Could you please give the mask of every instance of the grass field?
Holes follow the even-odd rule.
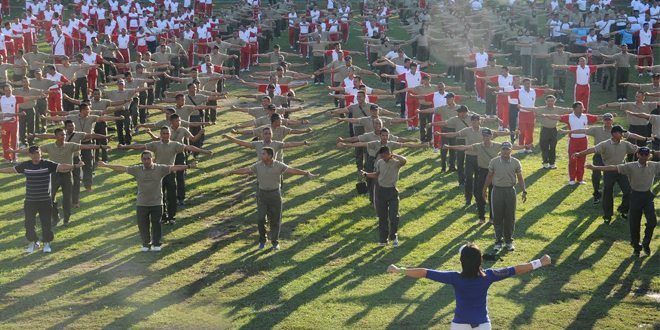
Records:
[[[0,328],[273,328],[447,328],[453,316],[454,300],[451,286],[385,274],[388,264],[459,270],[458,247],[466,241],[474,241],[483,249],[492,248],[493,227],[476,225],[476,208],[463,209],[463,195],[454,174],[439,173],[439,156],[428,149],[401,151],[410,160],[400,175],[401,207],[400,248],[377,248],[377,221],[367,197],[355,195],[355,168],[351,150],[335,150],[335,137],[348,135],[345,126],[325,117],[322,111],[331,107],[325,87],[312,86],[298,93],[303,99],[322,102],[296,116],[309,116],[314,132],[290,140],[314,140],[312,148],[287,150],[284,160],[292,166],[322,174],[318,179],[286,178],[281,251],[257,251],[254,185],[253,178],[218,176],[223,172],[253,163],[255,154],[220,138],[235,123],[250,119],[245,115],[222,109],[219,124],[208,129],[207,145],[216,155],[202,158],[199,168],[188,173],[188,202],[175,227],[164,227],[164,250],[159,253],[140,253],[134,216],[135,183],[130,176],[97,169],[94,192],[82,196],[82,208],[76,209],[69,227],[57,228],[52,254],[25,254],[22,205],[25,180],[19,176],[0,176]],[[632,258],[627,221],[617,218],[610,226],[602,225],[600,206],[591,205],[591,185],[566,186],[566,138],[560,139],[558,170],[542,170],[539,152],[521,158],[530,199],[517,207],[516,251],[503,256],[503,261],[485,263],[488,268],[523,263],[546,253],[553,257],[553,266],[495,284],[490,291],[490,316],[495,328],[660,329],[660,278],[659,238],[656,231],[651,257]],[[112,151],[111,162],[125,165],[139,163],[138,152]],[[613,96],[594,88],[593,103],[613,102]],[[393,126],[396,135],[414,136],[402,126]],[[484,113],[483,105],[467,101],[471,109]],[[346,49],[362,50],[354,37]],[[135,142],[147,142],[147,136],[140,133]],[[372,87],[386,87],[377,81],[367,80]],[[405,37],[395,24],[393,36]],[[364,58],[356,56],[356,64],[365,67]],[[390,100],[381,105],[394,110]],[[429,71],[442,72],[440,66]]]

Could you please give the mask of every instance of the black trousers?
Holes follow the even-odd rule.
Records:
[[[358,171],[363,170],[365,167],[366,159],[368,155],[368,154],[365,147],[358,147],[356,148],[355,149],[355,154],[356,166]],[[362,126],[354,126],[354,133],[356,137],[365,133],[364,127]]]
[[[433,137],[433,127],[427,127],[427,124],[432,122],[433,114],[418,113],[419,118],[420,140],[423,143],[432,141]],[[424,106],[419,110],[427,109],[429,106]]]
[[[517,130],[518,126],[518,115],[519,111],[518,104],[509,104],[509,128],[511,132],[511,142],[513,143],[515,140],[515,131]]]
[[[615,78],[615,72],[616,72],[615,68],[608,67],[601,70],[598,70],[598,72],[603,72],[598,74],[602,74],[602,81],[601,86],[603,90],[606,90],[611,91],[613,87]]]
[[[185,171],[175,171],[176,191],[177,201],[185,201],[185,195],[186,191],[185,186]],[[175,165],[183,165],[187,164],[186,157],[185,153],[177,153],[175,160]]]
[[[177,189],[176,182],[175,173],[170,173],[162,178],[162,185],[164,200],[162,216],[163,220],[164,219],[172,220],[176,218],[177,206]]]
[[[387,243],[387,240],[393,240],[397,238],[397,234],[399,222],[399,197],[397,187],[389,187],[389,188],[377,186],[376,189],[375,202],[377,214],[379,219],[379,243]]]
[[[465,184],[464,188],[464,192],[466,204],[471,204],[472,197],[477,195],[481,192],[476,190],[476,186],[474,183],[477,179],[478,170],[477,157],[476,155],[465,155],[464,180]]]
[[[45,117],[48,113],[47,106],[47,100],[45,99],[39,99],[36,101],[35,112],[35,128],[36,132],[41,132],[45,133],[46,123],[46,119],[41,117],[41,115]]]
[[[194,114],[190,116],[190,122],[202,122],[203,120],[203,112],[198,111]],[[198,148],[202,148],[204,141],[204,136],[201,137],[201,138],[190,144]],[[199,127],[192,127],[188,130],[190,130],[191,134],[195,135],[199,134],[197,133],[202,129]],[[196,156],[196,154],[193,155]]]
[[[89,94],[88,91],[88,84],[86,76],[84,76],[76,79],[74,85],[75,85],[74,92],[74,98],[78,100],[82,100],[87,98]]]
[[[450,169],[454,169],[456,160],[456,153],[454,150],[442,149],[441,152],[441,167],[443,170],[447,168],[447,162]],[[442,137],[442,143],[446,145],[456,145],[456,139],[454,138]],[[442,131],[445,132],[453,132],[456,130],[449,128],[443,128]]]
[[[616,70],[616,89],[617,99],[622,98],[626,98],[627,100],[627,89],[629,89],[625,86],[620,85],[621,83],[625,83],[629,81],[629,68],[625,67],[617,67]]]
[[[82,179],[83,185],[87,188],[91,188],[93,181],[94,156],[93,150],[81,150],[81,159],[84,163],[82,170]],[[88,144],[93,143],[90,141],[85,141],[81,144]]]
[[[29,108],[27,109],[20,109],[20,111],[25,113],[25,117],[20,118],[19,125],[19,139],[21,143],[32,146],[34,143],[34,137],[31,137],[28,135],[36,133],[36,128],[37,118],[34,108]]]
[[[102,160],[106,163],[108,160],[108,155],[107,150],[103,149],[99,149],[94,151],[94,160],[97,161]],[[107,135],[107,122],[97,122],[93,131],[97,134]],[[98,146],[108,145],[108,139],[98,139],[93,141]]]
[[[73,183],[72,178],[72,172],[58,172],[51,174],[51,196],[53,205],[52,210],[52,216],[53,220],[58,219],[58,204],[56,200],[56,195],[60,187],[62,191],[62,195],[63,219],[65,224],[69,222],[71,213],[72,195],[72,187]]]
[[[123,145],[127,145],[131,144],[132,137],[131,134],[131,113],[129,109],[124,108],[123,110],[117,111],[113,114],[116,116],[124,116],[124,118],[120,120],[115,121],[118,139],[118,143]]]
[[[51,216],[52,204],[50,200],[38,201],[29,201],[25,200],[24,205],[25,220],[24,224],[26,232],[25,236],[28,241],[32,242],[36,242],[39,240],[36,231],[36,215],[39,214],[39,216],[42,232],[42,242],[51,242],[54,238],[51,226]]]
[[[613,214],[614,184],[618,184],[623,195],[621,204],[618,208],[619,213],[628,213],[630,202],[630,194],[631,188],[627,176],[620,174],[617,172],[604,172],[604,182],[602,203],[604,218],[611,219]]]
[[[110,65],[104,64],[103,67],[103,82],[106,83],[109,81],[108,77],[117,75],[117,71],[115,67]],[[116,58],[114,57],[104,57],[104,59],[112,63],[116,63],[118,62]]]
[[[485,95],[486,105],[486,115],[496,115],[497,111],[496,95],[490,92],[486,91],[486,97]]]
[[[540,134],[540,139],[539,143],[542,155],[542,162],[545,164],[555,164],[556,158],[557,132],[557,128],[552,128],[542,127]]]
[[[322,56],[318,56],[314,55],[312,58],[313,70],[315,71],[323,67],[324,65],[324,57]],[[323,83],[324,81],[324,76],[323,74],[319,74],[314,77],[314,83],[318,82]]]
[[[72,187],[71,200],[72,204],[79,204],[80,200],[81,180],[81,168],[74,168],[71,173],[72,173]],[[80,156],[74,156],[73,161],[74,166],[80,162]]]
[[[534,76],[539,84],[543,85],[547,84],[548,72],[548,64],[546,59],[536,57],[535,59],[534,57]]]
[[[531,75],[532,73],[532,65],[531,61],[532,59],[531,55],[521,55],[521,64],[523,72],[526,75]]]
[[[162,230],[160,221],[163,207],[160,204],[155,206],[137,206],[137,223],[143,247],[149,247],[150,245],[157,246],[161,246]]]
[[[598,171],[594,170],[591,177],[592,181],[593,193],[594,198],[600,198],[602,195],[600,191],[600,184],[602,176],[602,171]],[[592,161],[593,164],[598,166],[602,166],[604,165],[601,154],[594,154]]]
[[[279,240],[283,204],[281,190],[275,190],[271,191],[258,189],[257,194],[257,215],[259,238],[259,243],[265,243],[267,235],[266,222],[267,222],[270,229],[270,239],[273,245],[277,245]]]
[[[61,87],[62,93],[72,98],[74,98],[75,92],[75,88],[72,84],[68,84]],[[66,99],[62,97],[62,109],[65,111],[70,111],[74,110],[75,106],[75,105]]]
[[[485,208],[487,201],[483,197],[483,190],[486,180],[489,171],[488,168],[484,168],[478,167],[477,178],[475,182],[475,197],[479,220],[485,220]],[[490,200],[492,192],[492,184],[488,188],[488,200]],[[492,209],[489,210],[489,218],[493,219],[492,218]]]
[[[370,203],[373,205],[374,200],[375,188],[375,179],[367,178],[366,179],[368,190]],[[375,162],[375,157],[373,157],[367,154],[367,160],[365,164],[364,171],[369,173],[374,172]]]
[[[641,225],[641,218],[643,214],[646,219],[645,232],[642,244],[646,246],[650,245],[651,238],[653,237],[653,231],[657,224],[657,218],[655,213],[654,198],[655,196],[649,191],[643,192],[633,191],[631,193],[630,209],[628,215],[628,219],[630,228],[631,244],[636,250],[639,250],[640,233]]]

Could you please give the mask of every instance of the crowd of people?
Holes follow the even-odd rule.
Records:
[[[201,156],[214,156],[204,145],[206,127],[224,119],[218,110],[247,113],[255,119],[240,123],[222,138],[257,152],[255,164],[220,174],[257,175],[258,249],[264,249],[269,241],[277,251],[282,215],[282,174],[317,176],[311,172],[286,165],[283,149],[309,146],[309,142],[284,142],[288,135],[311,133],[308,120],[294,118],[296,112],[305,109],[296,88],[328,88],[327,102],[335,107],[326,114],[348,124],[347,136],[338,136],[336,148],[354,148],[358,193],[368,195],[379,222],[378,246],[399,245],[399,172],[409,161],[394,150],[404,148],[428,148],[440,154],[439,172],[456,172],[457,183],[464,188],[466,208],[476,202],[478,223],[492,223],[495,231],[494,250],[514,250],[517,193],[525,203],[527,193],[521,162],[514,156],[540,150],[543,170],[558,169],[556,146],[563,133],[568,135],[567,176],[569,185],[585,184],[585,168],[592,170],[593,204],[602,204],[604,223],[609,224],[613,217],[614,183],[618,184],[623,197],[617,213],[630,223],[630,241],[635,255],[650,254],[650,241],[657,222],[652,192],[655,177],[660,173],[660,66],[654,64],[654,51],[660,23],[660,1],[636,0],[618,6],[610,0],[550,0],[543,6],[534,1],[512,0],[494,7],[482,1],[333,1],[313,2],[243,0],[221,7],[209,0],[75,0],[65,7],[60,0],[28,0],[21,9],[2,4],[3,19],[0,40],[1,121],[3,157],[11,166],[0,169],[0,173],[20,173],[26,175],[25,223],[28,251],[52,251],[53,226],[68,224],[81,200],[81,189],[93,193],[95,168],[106,168],[133,176],[137,184],[136,214],[142,251],[161,251],[161,225],[176,225],[177,208],[186,205],[185,178]],[[130,167],[109,163],[112,149],[139,151],[141,163]],[[596,108],[590,99],[593,84],[610,93],[612,99]],[[454,283],[453,277],[420,270],[402,271],[407,275]],[[254,99],[253,106],[223,106],[226,99]],[[398,136],[399,124],[419,133],[419,139]],[[401,40],[391,38],[392,23],[409,35]],[[484,275],[490,282],[526,270]],[[134,135],[146,133],[153,142],[133,144]],[[359,49],[345,49],[348,41],[361,40]],[[382,102],[393,98],[396,109],[384,109]],[[572,101],[567,99],[568,81],[574,81]],[[368,63],[362,68],[352,62],[359,55]],[[479,106],[470,108],[461,101],[474,98]],[[365,79],[371,76],[380,89],[367,86]],[[35,230],[38,213],[42,232],[41,241]],[[644,237],[639,238],[642,215],[646,220]],[[18,162],[17,154],[26,153],[31,160]],[[234,88],[248,88],[252,93],[236,94]],[[628,129],[614,121],[624,116]],[[594,154],[593,164],[585,164],[588,154]],[[536,129],[540,129],[540,142],[533,141]],[[114,132],[118,147],[110,147]],[[629,82],[634,71],[639,82]],[[547,18],[541,26],[537,14]]]

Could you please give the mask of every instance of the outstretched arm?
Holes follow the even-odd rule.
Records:
[[[128,168],[127,166],[122,165],[108,164],[103,161],[99,161],[97,164],[98,167],[103,167],[108,168],[114,171],[122,173],[126,173]]]

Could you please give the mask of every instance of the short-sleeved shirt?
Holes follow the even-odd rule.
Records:
[[[470,119],[468,118],[461,118],[457,116],[455,116],[447,120],[447,127],[452,128],[457,132],[465,128],[471,127],[470,126]],[[465,139],[457,136],[456,140],[457,144],[463,144],[465,143]]]
[[[656,162],[648,161],[644,167],[638,162],[631,162],[619,165],[617,164],[618,172],[627,176],[629,180],[632,191],[645,192],[650,191],[656,176],[660,174],[660,162]]]
[[[359,125],[363,126],[365,131],[366,132],[370,132],[374,130],[373,121],[373,120],[377,118],[374,118],[370,116],[366,116],[368,117],[363,117],[359,118]],[[378,119],[382,120],[383,125],[388,126],[392,123],[392,118],[386,117],[380,117],[379,115]]]
[[[635,60],[636,56],[632,54],[628,53],[624,54],[623,53],[619,53],[614,55],[613,54],[612,58],[614,61],[616,67],[626,68],[630,68],[631,66],[631,60]]]
[[[457,132],[458,136],[464,138],[465,145],[472,145],[483,141],[483,137],[481,133],[481,127],[476,130],[471,127],[466,127],[468,128],[464,128]],[[466,150],[464,154],[469,155],[475,156],[478,154],[472,150]]]
[[[596,145],[604,141],[611,139],[611,127],[610,129],[606,128],[603,126],[591,126],[593,127],[589,127],[586,131],[586,134],[594,137],[594,145]]]
[[[166,165],[174,165],[177,152],[178,153],[182,153],[185,149],[185,145],[179,142],[171,141],[167,143],[163,143],[162,141],[155,141],[146,144],[146,149],[155,153],[155,163]]]
[[[627,154],[631,154],[637,151],[637,146],[627,141],[623,140],[619,142],[615,142],[611,139],[598,143],[595,147],[595,152],[601,155],[604,165],[616,165],[623,164],[625,158]]]
[[[476,278],[463,278],[459,272],[447,272],[432,270],[427,270],[426,274],[426,278],[442,283],[451,284],[454,288],[456,305],[453,322],[460,324],[481,324],[490,322],[488,315],[487,302],[487,292],[491,284],[515,275],[515,267],[508,267],[500,269],[488,269],[484,270],[485,276]]]
[[[256,174],[259,189],[264,190],[275,190],[280,189],[281,183],[281,176],[289,167],[285,164],[274,159],[271,165],[267,165],[261,161],[256,163],[250,167],[251,171]]]
[[[380,140],[380,134],[376,134],[376,133],[372,131],[358,136],[358,141],[361,142],[369,142],[376,141]],[[389,134],[388,137],[388,141],[398,142],[398,137],[391,134]]]
[[[64,118],[71,120],[75,125],[76,129],[87,134],[91,134],[99,117],[100,116],[94,115],[89,115],[83,118],[78,115],[69,115]]]
[[[284,143],[280,141],[276,141],[272,140],[268,143],[267,144],[262,140],[258,140],[260,141],[252,141],[250,142],[256,151],[257,156],[257,160],[261,158],[261,153],[264,147],[269,147],[273,149],[275,159],[278,159],[278,155],[280,154],[284,147]]]
[[[271,128],[272,134],[272,139],[278,141],[283,141],[286,137],[292,130],[292,129],[285,126],[280,126],[276,128],[273,127],[269,125],[265,125],[256,128],[253,130],[253,134],[261,139],[263,139],[263,132],[264,128],[269,127]]]
[[[375,167],[375,172],[378,173],[378,185],[381,187],[388,188],[395,187],[398,180],[399,175],[399,171],[401,167],[401,163],[398,159],[392,158],[386,162],[384,159],[380,159],[376,162]]]
[[[380,138],[379,140],[370,142],[367,143],[367,152],[369,156],[376,158],[377,154],[381,147],[386,146],[387,146],[392,150],[396,149],[401,147],[401,143],[397,142],[389,141],[385,144],[381,144]]]
[[[71,142],[64,142],[61,146],[56,143],[52,143],[46,144],[41,146],[41,150],[46,153],[48,153],[49,159],[57,163],[64,164],[73,165],[73,157],[80,149],[80,144]]]
[[[635,103],[627,103],[622,105],[622,109],[634,112],[641,113],[650,114],[657,107],[655,102],[651,103],[647,102],[642,103],[644,104],[639,105]],[[627,120],[630,125],[640,126],[647,125],[647,120],[642,118],[637,117],[632,115],[627,115]]]
[[[174,108],[176,113],[182,120],[189,121],[192,114],[196,115],[200,112],[193,106],[188,106],[184,105],[184,106],[180,108],[176,107]]]
[[[176,142],[183,143],[185,138],[190,138],[194,137],[190,131],[187,128],[180,126],[176,129],[170,128],[171,131],[170,136],[170,140]]]
[[[497,187],[511,187],[515,186],[516,182],[517,174],[521,173],[522,169],[520,161],[518,159],[511,157],[507,160],[499,156],[490,161],[488,168],[489,172],[493,173],[492,184]]]
[[[56,172],[58,164],[49,160],[42,159],[37,165],[33,164],[32,161],[27,161],[17,164],[14,168],[17,173],[25,174],[26,180],[26,190],[25,201],[40,201],[51,202],[51,174]]]
[[[562,115],[566,113],[565,112],[556,107],[552,107],[552,108],[546,106],[544,107],[538,107],[535,109],[535,113],[540,114],[558,115]],[[541,117],[543,116],[539,117],[539,122],[541,123],[542,127],[551,128],[556,128],[556,127],[558,120],[553,119],[546,117]]]
[[[501,148],[501,143],[491,142],[491,146],[487,146],[482,142],[480,143],[472,144],[472,149],[476,152],[477,158],[478,167],[488,169],[490,162],[493,158],[497,157]]]
[[[374,105],[371,103],[365,102],[361,107],[360,104],[356,102],[348,107],[349,113],[350,113],[352,118],[355,118],[368,117],[371,105]],[[355,124],[352,126],[363,126],[360,124]]]
[[[443,121],[447,121],[452,118],[457,116],[457,110],[461,106],[457,104],[453,106],[447,105],[442,106],[434,108],[434,114],[436,115],[440,115]],[[448,128],[453,129],[453,127],[446,126],[442,128]]]
[[[162,205],[163,196],[162,189],[162,178],[170,173],[168,165],[158,164],[153,164],[151,169],[147,169],[142,165],[128,166],[127,173],[135,177],[137,181],[137,206],[155,206]]]

